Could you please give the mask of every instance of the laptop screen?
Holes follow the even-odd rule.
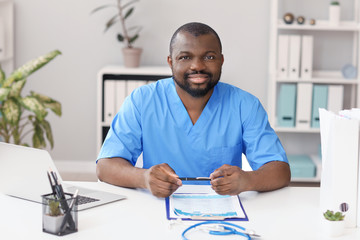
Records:
[[[55,172],[60,180],[62,180],[60,175],[50,155],[47,151],[33,148],[4,143],[0,142],[0,192],[12,196],[22,198],[33,201],[41,202],[41,195],[51,193],[51,189],[47,174],[50,169]]]

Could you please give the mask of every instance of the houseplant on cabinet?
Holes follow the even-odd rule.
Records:
[[[45,137],[52,148],[54,143],[50,123],[45,119],[48,113],[47,109],[53,111],[56,115],[61,116],[61,104],[57,101],[44,95],[31,91],[30,94],[24,97],[20,95],[26,82],[26,78],[49,62],[62,52],[55,50],[51,52],[30,61],[14,71],[10,76],[6,78],[4,71],[0,68],[0,136],[5,142],[9,143],[11,142],[18,145],[24,145],[28,146],[28,144],[23,142],[25,136],[33,132],[32,143],[33,147],[38,148],[46,147]]]
[[[138,39],[141,28],[140,26],[136,26],[128,27],[126,21],[133,13],[135,8],[132,5],[140,0],[133,0],[123,4],[123,0],[116,0],[116,4],[104,5],[97,8],[92,11],[92,14],[100,10],[107,8],[116,8],[116,14],[110,18],[106,23],[105,32],[115,24],[115,23],[120,22],[121,28],[121,32],[117,34],[117,40],[120,42],[124,42],[125,46],[123,49],[124,63],[125,67],[138,67],[140,64],[140,57],[142,52],[142,48],[137,48],[132,45]]]

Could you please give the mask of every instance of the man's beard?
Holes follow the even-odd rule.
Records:
[[[204,97],[209,91],[213,89],[218,82],[220,78],[221,73],[220,71],[219,78],[214,80],[213,78],[213,74],[206,72],[204,72],[200,71],[202,72],[198,72],[186,73],[184,75],[184,83],[181,82],[176,79],[174,74],[173,77],[174,81],[178,84],[177,85],[193,97],[197,98]],[[207,83],[205,88],[192,88],[189,83],[188,78],[188,76],[191,74],[205,74],[208,76],[209,80]]]

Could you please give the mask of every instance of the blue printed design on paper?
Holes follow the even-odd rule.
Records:
[[[233,217],[237,216],[237,213],[235,212],[231,212],[215,214],[213,212],[212,214],[202,213],[198,211],[195,211],[191,213],[185,212],[179,209],[176,209],[175,207],[174,212],[175,214],[179,216],[192,216],[209,217]]]

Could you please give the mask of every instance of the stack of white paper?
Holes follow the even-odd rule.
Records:
[[[320,196],[320,203],[321,211],[324,212],[327,210],[340,211],[340,203],[348,203],[349,209],[346,213],[345,220],[346,227],[355,227],[360,225],[360,211],[358,210],[359,192],[358,172],[359,168],[359,129],[360,109],[355,109],[348,111],[341,111],[339,115],[333,113],[324,109],[319,109],[320,117],[321,144],[322,150],[322,170]]]

